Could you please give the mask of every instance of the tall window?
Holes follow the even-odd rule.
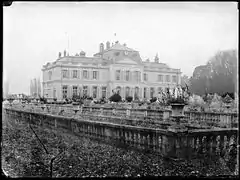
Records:
[[[126,87],[125,97],[131,96],[130,95],[130,88],[128,87]]]
[[[103,98],[106,97],[106,90],[107,88],[106,87],[102,87],[102,96]]]
[[[147,75],[148,74],[144,73],[144,81],[147,81],[148,79]]]
[[[158,82],[163,82],[163,75],[158,75]]]
[[[97,98],[97,86],[93,86],[93,98]]]
[[[177,83],[177,77],[178,76],[174,75],[172,77],[172,82]]]
[[[170,75],[166,75],[166,82],[170,82]]]
[[[88,86],[83,86],[83,95],[86,96],[87,96],[88,92]]]
[[[144,98],[148,97],[147,96],[147,89],[148,88],[144,87]]]
[[[87,70],[83,70],[83,77],[84,79],[88,79],[88,71]]]
[[[62,70],[62,76],[63,78],[67,78],[67,70]]]
[[[93,71],[93,79],[97,79],[97,71]]]
[[[151,87],[150,90],[150,97],[153,98],[154,94],[154,87]]]
[[[77,78],[77,70],[73,70],[73,78]]]
[[[116,70],[116,80],[120,80],[120,70]]]
[[[136,81],[137,83],[138,79],[138,71],[134,71],[134,81]]]
[[[63,99],[67,98],[67,88],[68,88],[65,84],[62,88],[62,93]]]
[[[137,99],[139,96],[139,88],[137,87],[135,87],[134,99]]]
[[[52,76],[52,71],[50,71],[48,72],[49,80],[51,80]]]
[[[73,86],[73,96],[76,96],[77,94],[77,86]]]
[[[130,71],[126,71],[126,81],[129,81],[130,79]]]

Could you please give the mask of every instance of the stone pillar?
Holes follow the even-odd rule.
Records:
[[[125,98],[123,99],[127,98],[125,96],[125,86],[123,86],[122,89],[122,96],[121,94],[122,99]]]
[[[134,101],[134,96],[135,88],[133,87],[131,87],[131,95],[133,98]]]
[[[98,97],[99,99],[102,98],[102,86],[100,86],[102,85],[98,86]]]
[[[147,87],[146,92],[146,98],[149,99],[150,99],[150,89],[151,88]]]
[[[141,101],[143,98],[143,88],[141,86],[139,89],[139,97]]]
[[[92,97],[92,85],[88,85],[89,89],[89,96]]]
[[[211,153],[212,155],[216,155],[216,150],[217,144],[216,137],[217,136],[213,135],[211,141]]]

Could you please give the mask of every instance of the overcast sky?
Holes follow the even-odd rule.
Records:
[[[158,2],[150,3],[101,3],[97,2],[81,3],[67,3],[63,2],[53,3],[40,3],[36,2],[30,3],[25,2],[23,3],[16,2],[9,7],[4,7],[3,14],[3,42],[4,52],[3,61],[4,80],[7,79],[10,83],[10,93],[25,93],[29,95],[30,79],[36,77],[42,78],[41,68],[43,64],[55,61],[58,56],[58,52],[63,52],[68,46],[67,33],[69,37],[69,53],[74,55],[84,49],[88,57],[99,51],[99,43],[108,41],[112,42],[118,39],[121,44],[126,43],[128,47],[138,50],[143,60],[149,58],[152,62],[157,52],[161,62],[166,63],[173,68],[180,68],[183,74],[191,76],[196,66],[205,64],[210,57],[220,50],[233,49],[238,49],[238,12],[236,3],[156,3]]]

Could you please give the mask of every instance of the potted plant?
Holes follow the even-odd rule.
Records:
[[[186,131],[187,129],[185,126],[180,124],[180,120],[184,117],[184,106],[188,104],[189,96],[190,92],[189,94],[188,88],[176,87],[172,90],[168,88],[167,91],[166,99],[167,105],[170,105],[171,107],[172,112],[172,116],[171,116],[174,120],[176,124],[172,126],[169,127],[169,130],[172,131]]]

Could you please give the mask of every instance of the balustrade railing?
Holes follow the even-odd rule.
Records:
[[[21,121],[26,122],[40,126],[44,126],[69,131],[75,134],[103,140],[112,144],[113,142],[138,149],[154,152],[166,157],[181,159],[186,159],[203,156],[215,157],[224,156],[232,144],[239,144],[238,139],[238,128],[227,129],[211,130],[207,129],[203,130],[193,130],[183,133],[178,133],[172,132],[162,129],[157,129],[120,124],[115,124],[106,122],[94,121],[98,118],[105,118],[103,116],[84,114],[83,116],[90,118],[74,119],[71,117],[66,117],[42,113],[35,113],[24,111],[20,108],[10,109],[6,108],[3,113],[8,117],[16,117],[14,119],[18,119]],[[119,122],[119,117],[114,116],[112,119]]]
[[[69,106],[50,104],[52,105],[42,105],[16,104],[8,107],[26,111],[31,111],[40,113],[53,114],[57,114],[62,115],[68,117],[78,116],[82,114],[99,115],[108,116],[112,117],[115,116],[125,118],[144,120],[152,121],[150,120],[159,121],[171,121],[171,110],[160,110],[138,109],[128,109],[108,107],[101,106],[103,107],[79,106]],[[211,112],[197,112],[185,111],[184,114],[185,116],[183,120],[190,124],[199,124],[209,126],[213,126],[225,128],[238,127],[238,113],[233,113]],[[76,114],[74,111],[77,107],[79,110]]]

